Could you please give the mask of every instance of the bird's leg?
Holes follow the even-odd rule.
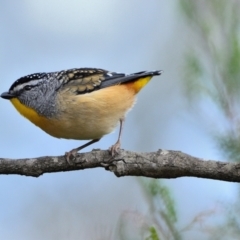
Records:
[[[121,138],[123,126],[125,120],[126,119],[122,118],[120,120],[120,127],[118,139],[116,143],[112,146],[109,148],[109,151],[112,156],[113,156],[118,153],[119,148],[120,150],[121,142]]]
[[[65,155],[67,162],[71,165],[70,157],[73,158],[75,158],[76,155],[78,151],[79,151],[92,144],[99,141],[101,139],[94,139],[81,146],[77,148],[75,148],[70,151],[65,153]]]

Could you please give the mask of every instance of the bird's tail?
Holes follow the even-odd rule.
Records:
[[[159,70],[161,71],[146,71],[135,73],[128,76],[131,78],[132,78],[127,84],[128,87],[132,88],[135,92],[136,94],[150,81],[153,76],[161,75],[163,71]]]

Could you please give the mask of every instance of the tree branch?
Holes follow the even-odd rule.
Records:
[[[240,182],[240,164],[236,163],[229,163],[202,159],[193,157],[187,154],[177,151],[158,150],[157,152],[139,153],[121,150],[117,156],[113,158],[110,156],[108,151],[94,150],[91,152],[77,154],[71,165],[68,164],[64,156],[31,158],[27,159],[16,159],[18,160],[0,158],[0,174],[14,174],[37,177],[45,173],[59,172],[64,171],[81,170],[91,168],[102,167],[109,171],[113,172],[117,177],[126,176],[141,176],[153,178],[166,178],[189,177],[196,177],[235,182]]]

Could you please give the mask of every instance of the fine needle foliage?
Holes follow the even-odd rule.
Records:
[[[181,216],[177,216],[176,206],[169,188],[161,180],[141,178],[139,181],[142,188],[146,206],[147,206],[147,213],[143,214],[138,211],[124,211],[119,220],[116,233],[117,237],[114,239],[121,240],[178,240],[185,239],[188,234],[192,232],[196,233],[197,235],[201,234],[201,236],[212,235],[212,231],[215,231],[215,226],[212,226],[212,218],[217,216],[218,217],[216,209],[205,210],[199,213],[185,225],[181,224]]]
[[[150,232],[150,236],[145,239],[147,240],[160,240],[160,239],[158,235],[156,228],[152,227],[150,227],[149,232]]]
[[[122,215],[119,221],[118,228],[118,235],[120,240],[131,239],[154,240],[181,240],[181,235],[176,226],[177,220],[177,216],[175,208],[175,204],[172,197],[168,187],[163,184],[162,181],[154,179],[146,179],[140,178],[140,187],[141,185],[148,212],[144,215],[137,211],[125,211]]]
[[[149,210],[152,220],[152,224],[149,228],[148,231],[150,235],[145,239],[147,240],[170,239],[181,240],[181,235],[176,226],[177,220],[177,215],[175,207],[175,203],[168,187],[164,185],[162,181],[157,180],[153,179],[154,180],[143,180],[142,183],[143,190],[147,199]]]
[[[184,0],[180,0],[180,6],[189,32],[186,53],[184,63],[185,64],[183,76],[185,93],[195,112],[203,116],[211,130],[209,130],[220,152],[231,161],[240,162],[240,16],[239,12],[240,8],[240,0],[204,0],[200,1]],[[240,235],[240,206],[238,200],[236,203],[226,207],[223,223],[219,226],[215,225],[215,231],[211,233],[211,239],[238,239]]]
[[[240,161],[240,65],[240,13],[239,15],[240,4],[240,0],[206,0],[200,1],[180,0],[182,13],[184,14],[186,22],[189,27],[189,39],[191,39],[187,44],[186,54],[183,81],[184,79],[185,93],[196,112],[202,114],[208,122],[211,129],[211,135],[215,138],[218,148],[224,156],[233,161]]]

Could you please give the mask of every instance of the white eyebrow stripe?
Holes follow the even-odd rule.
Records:
[[[18,85],[15,87],[14,87],[13,91],[18,91],[22,89],[26,86],[29,85],[34,86],[41,82],[42,81],[38,79],[36,80],[32,80],[25,83],[23,83],[19,85]]]

